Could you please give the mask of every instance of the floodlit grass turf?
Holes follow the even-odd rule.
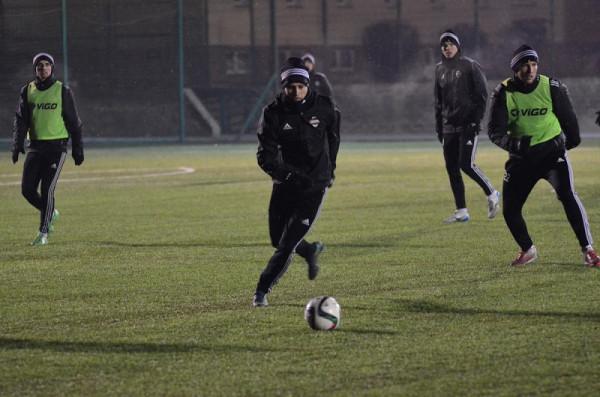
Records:
[[[327,245],[318,279],[309,283],[304,262],[298,257],[269,298],[270,308],[252,309],[251,300],[258,276],[270,255],[266,215],[271,183],[255,164],[254,145],[209,147],[198,146],[87,150],[85,165],[76,169],[69,158],[57,190],[57,206],[62,215],[47,247],[28,247],[36,232],[38,216],[21,196],[19,186],[0,186],[0,395],[113,395],[292,396],[491,395],[594,395],[599,391],[600,345],[600,269],[584,269],[579,248],[560,205],[546,182],[539,182],[525,208],[529,227],[540,254],[539,262],[522,270],[507,267],[518,251],[502,219],[487,220],[485,197],[472,181],[465,181],[472,220],[466,224],[442,225],[442,220],[454,210],[439,145],[395,144],[344,144],[340,153],[337,180],[310,240],[322,239]],[[585,205],[596,236],[600,236],[600,148],[592,145],[571,151],[577,190]],[[303,306],[311,297],[325,294],[335,296],[342,306],[342,329],[328,333],[311,331],[303,319]],[[505,153],[488,143],[481,147],[477,162],[500,189]],[[23,162],[11,167],[8,154],[0,154],[0,184],[18,180]],[[182,165],[197,169],[194,174],[133,179],[115,179],[123,176],[174,170]],[[66,179],[107,178],[73,182]]]

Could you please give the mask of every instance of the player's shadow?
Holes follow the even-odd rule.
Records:
[[[395,301],[402,310],[415,313],[442,314],[473,315],[488,315],[490,314],[502,316],[519,317],[544,317],[562,319],[596,321],[600,321],[600,313],[578,312],[539,311],[525,310],[497,310],[489,309],[467,308],[454,307],[447,305],[421,300],[414,300],[396,299]]]
[[[364,335],[396,335],[399,333],[398,331],[382,329],[372,328],[374,329],[364,328],[359,328],[351,326],[346,327],[344,324],[344,320],[342,318],[342,326],[334,331],[338,332],[349,333],[353,334]],[[292,308],[299,311],[303,309],[304,305],[296,303],[283,302],[276,305],[276,306],[287,307]],[[347,306],[344,310],[348,310],[352,311],[353,309],[366,310],[372,310],[372,308],[351,306]]]
[[[357,243],[349,242],[347,243],[337,243],[325,244],[329,248],[389,248],[396,247],[398,244],[378,242],[370,243]]]
[[[238,180],[216,181],[203,181],[178,185],[181,187],[193,187],[204,186],[202,187],[211,186],[221,186],[232,185],[252,183],[258,183],[265,182],[264,178],[260,180],[256,179],[246,179],[242,180]]]
[[[337,332],[350,333],[354,334],[363,335],[396,335],[400,333],[397,331],[381,329],[377,329],[373,328],[373,329],[360,328],[348,327],[344,327],[342,321],[342,327],[341,327],[335,331]]]
[[[0,349],[5,350],[37,350],[52,351],[70,353],[122,353],[126,354],[133,353],[183,353],[206,352],[229,353],[261,353],[283,351],[272,347],[266,348],[254,346],[182,343],[145,343],[123,342],[107,342],[103,341],[93,342],[81,342],[67,341],[8,338],[2,337],[0,340]]]
[[[178,242],[137,243],[121,241],[123,242],[111,241],[100,241],[97,243],[101,246],[117,247],[140,248],[241,248],[264,247],[271,247],[271,245],[267,243],[210,243],[198,241]]]

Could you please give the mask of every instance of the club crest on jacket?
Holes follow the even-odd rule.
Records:
[[[312,116],[312,117],[309,122],[312,127],[317,128],[319,126],[320,122],[320,121],[316,116]]]

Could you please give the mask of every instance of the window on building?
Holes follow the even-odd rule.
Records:
[[[335,0],[335,5],[338,7],[351,7],[352,5],[352,0]]]
[[[446,8],[446,0],[430,0],[430,3],[432,10],[441,11],[445,10]]]
[[[249,55],[247,52],[239,51],[232,51],[226,54],[226,75],[243,75],[249,73]]]
[[[438,51],[433,49],[434,48],[424,48],[421,52],[422,61],[421,59],[422,64],[434,64],[439,61],[439,53]]]
[[[354,49],[345,48],[343,49],[335,49],[333,55],[331,70],[338,71],[354,71],[355,57],[355,53]]]
[[[302,0],[285,0],[285,6],[288,8],[298,8],[302,7]]]
[[[280,65],[284,65],[282,64],[290,57],[296,56],[294,57],[299,57],[300,55],[298,51],[294,51],[291,49],[280,48],[278,52],[279,55]]]
[[[537,1],[535,0],[511,0],[510,4],[511,4],[512,7],[536,7],[537,5]]]

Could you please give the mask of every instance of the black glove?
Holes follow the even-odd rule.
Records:
[[[473,136],[477,136],[481,130],[480,125],[479,123],[471,122],[473,123],[469,123],[466,127],[466,132],[473,135]]]
[[[312,180],[306,174],[297,171],[293,171],[288,173],[285,179],[284,183],[289,184],[301,189],[309,189],[312,185]]]
[[[437,132],[437,138],[440,143],[443,144],[443,133],[439,132]]]
[[[531,137],[532,136],[522,136],[520,140],[521,144],[520,145],[520,154],[524,155],[528,153],[530,147]]]
[[[83,149],[81,148],[73,148],[72,152],[72,156],[74,160],[75,165],[78,166],[82,164],[84,160],[84,156]]]
[[[597,123],[600,127],[600,111],[596,112],[597,116],[598,115],[596,119],[596,125]]]
[[[327,187],[330,188],[334,185],[335,179],[335,173],[332,171],[331,179],[330,180]]]
[[[507,149],[510,153],[518,155],[523,156],[528,152],[530,146],[531,136],[524,136],[520,138],[515,138],[509,137],[507,145]]]
[[[12,152],[12,161],[14,165],[18,160],[19,154],[20,153],[25,153],[25,151],[23,147],[13,147]]]
[[[565,135],[562,132],[558,137],[554,139],[554,141],[557,147],[560,151],[564,151],[567,150],[567,144]],[[572,143],[570,143],[570,149],[578,145],[572,145]]]
[[[510,153],[518,153],[520,146],[520,141],[518,138],[514,138],[506,136],[506,142],[505,146],[507,151]]]

